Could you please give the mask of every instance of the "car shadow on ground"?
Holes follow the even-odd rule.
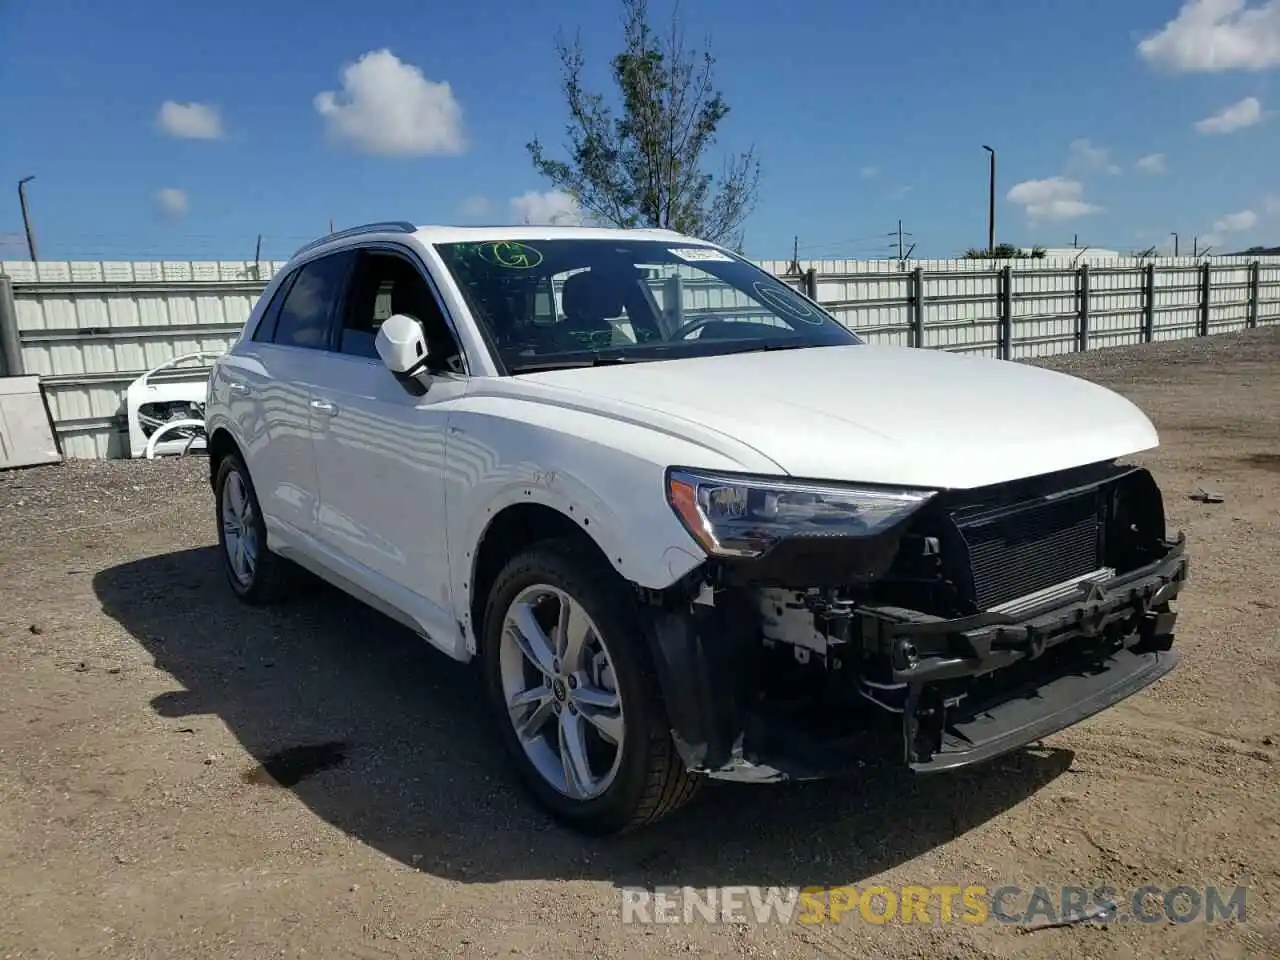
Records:
[[[158,695],[151,706],[163,717],[211,714],[221,718],[254,759],[243,776],[264,789],[290,789],[315,814],[363,842],[424,872],[470,883],[512,879],[604,879],[622,886],[752,884],[761,885],[855,884],[945,843],[1007,810],[1065,771],[1073,756],[1062,750],[1020,752],[977,770],[924,778],[878,772],[860,778],[795,785],[755,786],[712,783],[690,807],[644,832],[604,841],[582,838],[556,825],[534,808],[514,778],[483,706],[475,671],[443,656],[400,626],[338,591],[319,585],[281,606],[253,610],[235,600],[225,582],[213,547],[149,557],[105,570],[95,577],[94,588],[107,613],[123,625],[186,690]]]

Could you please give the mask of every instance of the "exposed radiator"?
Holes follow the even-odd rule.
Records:
[[[1094,571],[1103,566],[1100,498],[1097,489],[1056,500],[1010,506],[988,514],[956,518],[968,551],[975,601],[979,609],[989,608]]]

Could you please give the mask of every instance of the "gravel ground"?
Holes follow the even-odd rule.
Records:
[[[431,652],[395,625],[331,590],[315,589],[291,605],[256,613],[233,602],[217,568],[205,461],[79,462],[0,475],[0,957],[535,956],[580,957],[1250,957],[1280,954],[1280,342],[1280,329],[1058,358],[1044,364],[1111,385],[1139,403],[1161,428],[1162,448],[1142,458],[1162,482],[1172,523],[1189,533],[1194,577],[1180,604],[1181,667],[1152,688],[1029,751],[957,776],[921,780],[882,778],[782,787],[714,786],[678,817],[638,836],[594,844],[555,828],[526,802],[510,780],[466,669]],[[1109,884],[1122,892],[1144,885],[1248,885],[1248,923],[1079,926],[1024,932],[1001,923],[880,926],[851,918],[838,925],[730,924],[623,925],[619,887],[634,885],[870,885]],[[1222,504],[1188,499],[1202,485],[1224,494]],[[301,759],[283,751],[301,744],[328,745]]]

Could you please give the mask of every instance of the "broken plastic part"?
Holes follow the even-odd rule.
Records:
[[[144,452],[147,459],[154,459],[156,455],[156,449],[161,437],[168,433],[175,432],[181,432],[186,439],[185,443],[181,450],[181,454],[185,455],[194,444],[201,441],[205,423],[204,419],[179,419],[166,422],[152,433],[148,439]]]

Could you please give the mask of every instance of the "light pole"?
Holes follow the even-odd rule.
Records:
[[[996,154],[994,149],[986,144],[982,147],[990,154],[989,173],[989,199],[988,222],[988,257],[992,256],[994,251],[995,221],[996,162]]]
[[[1174,256],[1176,259],[1179,255],[1179,238],[1177,232],[1173,232],[1170,234],[1173,238],[1174,242]]]
[[[33,174],[18,180],[18,190],[21,210],[25,231],[30,259],[34,262],[38,259],[33,229],[30,219],[26,195],[26,184],[35,178]]]

